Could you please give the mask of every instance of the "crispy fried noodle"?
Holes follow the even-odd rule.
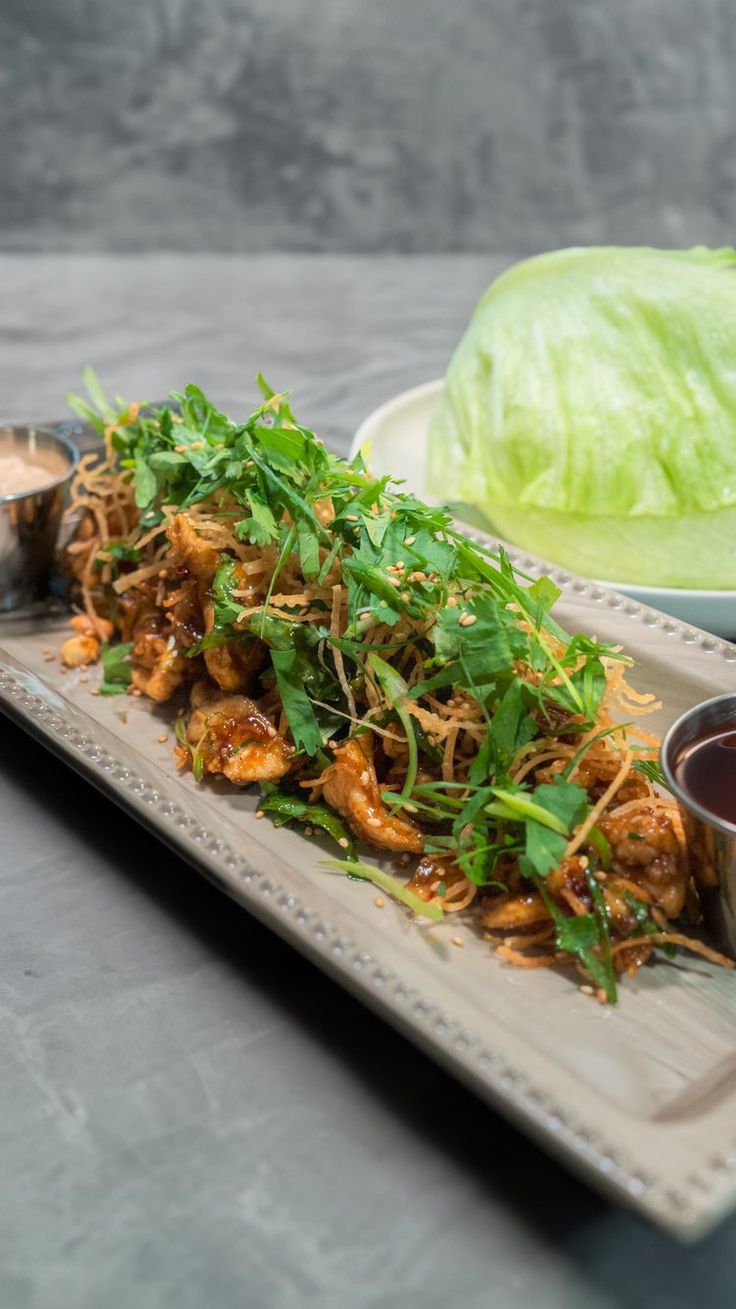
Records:
[[[655,740],[639,720],[658,705],[626,682],[631,662],[619,648],[563,631],[551,612],[559,592],[548,577],[533,581],[516,573],[504,552],[489,553],[456,530],[447,511],[430,508],[386,479],[373,478],[360,455],[350,463],[335,457],[293,418],[289,403],[259,379],[265,401],[244,423],[231,422],[192,385],[161,409],[110,408],[92,375],[86,379],[96,407],[73,401],[104,438],[104,454],[81,461],[71,500],[77,526],[67,554],[79,609],[62,656],[70,663],[91,662],[102,649],[103,693],[129,692],[175,706],[178,764],[200,779],[220,774],[235,787],[259,786],[262,813],[338,844],[340,856],[329,867],[369,878],[428,919],[460,914],[473,921],[504,961],[522,967],[574,967],[601,1001],[615,1001],[617,974],[633,974],[660,950],[691,949],[730,966],[694,936],[700,911],[679,810],[658,783]],[[358,861],[355,840],[395,858],[399,877]]]

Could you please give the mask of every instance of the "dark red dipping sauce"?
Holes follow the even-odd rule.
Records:
[[[731,728],[715,735],[703,738],[687,748],[678,761],[675,772],[676,779],[684,792],[708,812],[725,821],[736,824],[736,730]]]

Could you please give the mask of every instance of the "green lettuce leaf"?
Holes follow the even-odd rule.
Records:
[[[435,494],[480,508],[501,536],[577,571],[611,579],[652,585],[718,587],[736,586],[736,251],[697,249],[686,251],[607,247],[558,251],[519,263],[494,282],[479,303],[448,370],[445,389],[431,425],[429,480]]]

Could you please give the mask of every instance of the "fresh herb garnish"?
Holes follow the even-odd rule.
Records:
[[[130,659],[132,648],[132,643],[121,643],[117,645],[106,645],[102,648],[101,659],[103,674],[103,680],[99,688],[100,694],[105,695],[125,694],[132,680],[132,670]]]
[[[614,993],[607,915],[596,882],[587,881],[592,912],[570,917],[549,894],[545,884],[590,809],[587,793],[573,778],[590,746],[624,728],[596,728],[607,681],[606,661],[623,659],[617,649],[582,635],[569,636],[550,613],[560,591],[549,578],[524,579],[503,550],[488,551],[458,531],[447,508],[431,508],[386,478],[373,478],[359,456],[349,462],[336,457],[295,420],[288,400],[259,379],[264,401],[242,422],[232,422],[192,384],[162,407],[112,410],[94,378],[85,377],[96,408],[73,398],[72,405],[110,439],[140,511],[140,540],[170,515],[207,502],[231,533],[208,590],[212,612],[204,636],[185,651],[193,658],[224,645],[263,642],[268,656],[259,674],[264,692],[277,692],[298,757],[308,757],[324,770],[326,743],[349,733],[375,732],[388,761],[399,751],[402,764],[382,793],[386,806],[422,822],[425,853],[449,860],[479,887],[502,887],[511,862],[540,891],[554,923],[558,948],[574,955],[610,998]],[[347,862],[355,874],[353,841],[339,817],[323,804],[310,804],[286,788],[264,794],[262,809],[278,823],[293,821],[325,831],[350,853]],[[426,724],[453,703],[454,696],[466,707],[476,746],[459,781],[446,763],[445,737]],[[518,761],[536,737],[566,738],[576,745],[561,774],[540,785],[518,773]],[[103,655],[104,694],[124,692],[131,679],[129,645],[108,648]],[[242,578],[243,544],[268,553],[268,572],[256,603]],[[379,870],[357,871],[431,918],[440,914]],[[142,561],[134,536],[130,542],[113,542],[102,553],[114,572]],[[608,868],[612,854],[602,830],[593,826],[585,842],[598,867]],[[189,751],[195,777],[204,775],[207,734],[192,747],[182,722],[176,737]],[[656,763],[635,764],[649,780],[662,780]]]
[[[352,863],[357,861],[354,839],[338,815],[324,804],[310,804],[295,795],[277,790],[266,791],[259,804],[260,810],[269,816],[273,824],[278,827],[294,821],[323,830],[339,845],[346,851],[345,860]]]

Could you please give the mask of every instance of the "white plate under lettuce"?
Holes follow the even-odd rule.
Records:
[[[430,495],[426,486],[426,455],[429,422],[444,384],[442,379],[436,379],[399,394],[372,412],[360,426],[353,441],[352,454],[369,442],[371,449],[371,467],[378,476],[388,473],[404,480],[408,488],[430,503],[438,503],[438,497]],[[629,583],[623,578],[599,583],[694,626],[732,640],[736,638],[736,591],[653,587]],[[476,507],[456,503],[453,508],[458,519],[493,534],[493,527]]]

